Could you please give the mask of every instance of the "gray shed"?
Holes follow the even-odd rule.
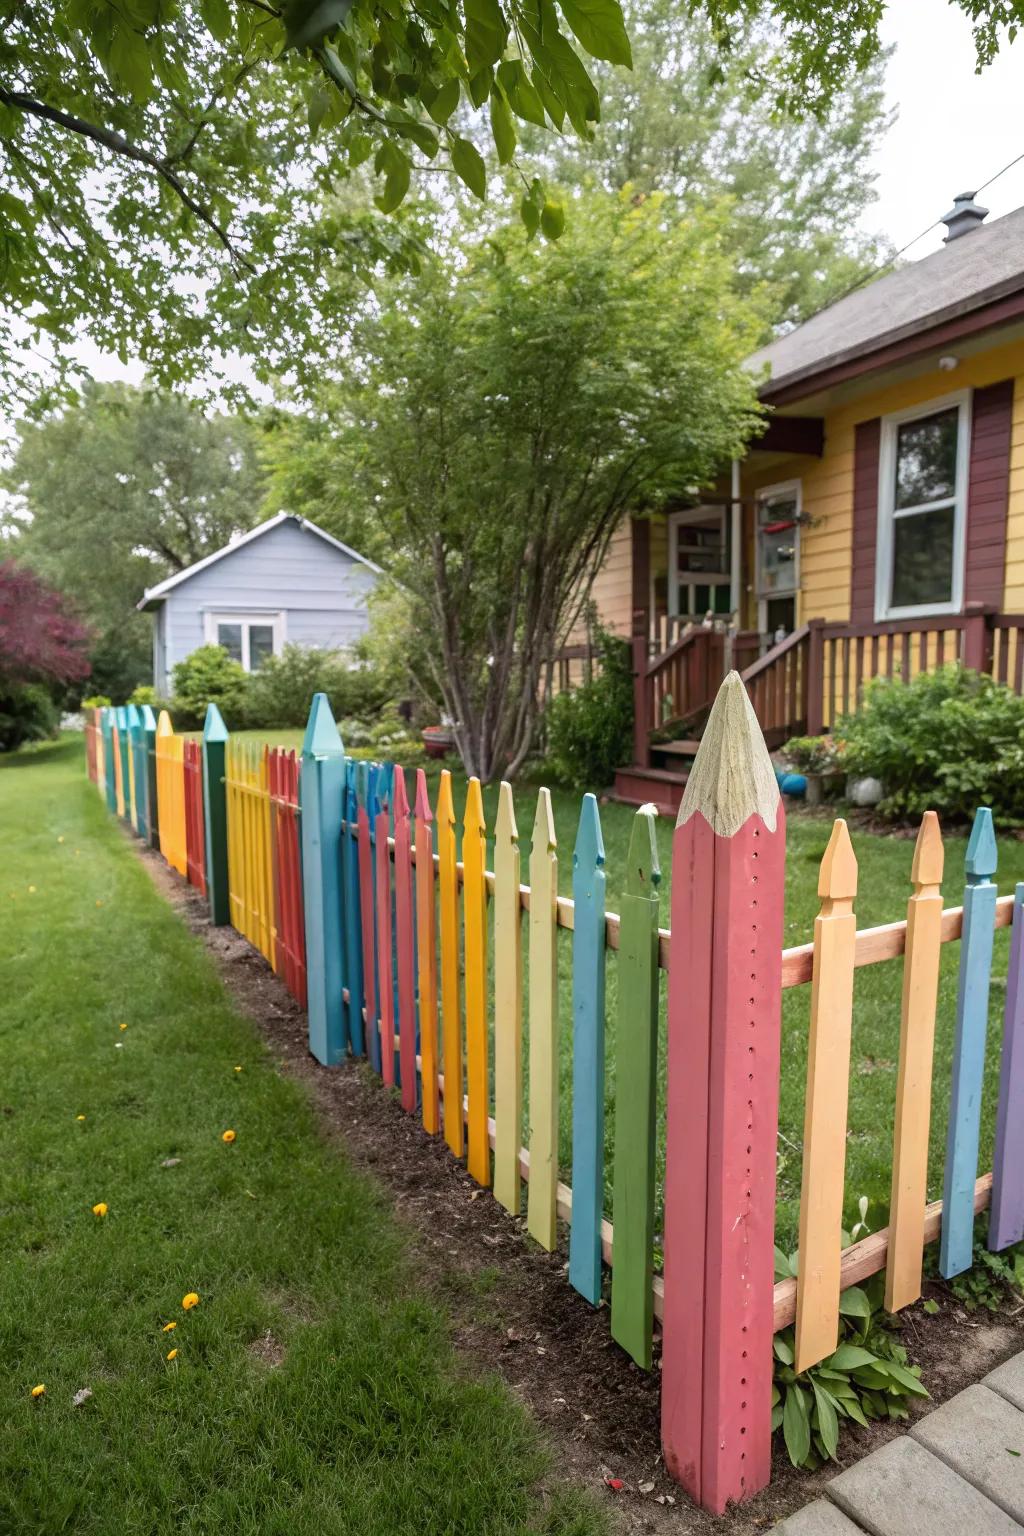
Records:
[[[307,520],[283,511],[200,561],[147,590],[137,607],[154,614],[153,649],[154,686],[161,695],[167,692],[173,666],[205,643],[220,643],[249,671],[256,670],[268,655],[279,653],[287,642],[324,648],[348,648],[368,627],[367,598],[382,574],[380,568]]]

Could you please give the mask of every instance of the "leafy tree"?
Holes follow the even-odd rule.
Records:
[[[553,245],[526,244],[517,229],[466,236],[450,268],[431,264],[419,278],[398,280],[355,328],[347,374],[326,392],[323,408],[337,428],[337,475],[353,502],[373,511],[391,546],[386,563],[407,594],[425,667],[454,721],[464,765],[485,779],[518,769],[532,744],[544,671],[587,597],[590,580],[622,515],[706,482],[741,444],[756,420],[754,388],[741,363],[762,323],[754,308],[734,293],[723,218],[665,223],[661,199],[595,194],[573,204],[573,239]]]
[[[9,559],[0,564],[0,750],[10,750],[25,741],[50,734],[57,721],[54,696],[90,674],[86,653],[88,633],[83,625],[67,613],[65,599],[30,571]]]
[[[512,161],[521,129],[529,123],[587,135],[602,113],[586,59],[629,65],[630,47],[617,0],[351,0],[128,0],[116,7],[97,0],[0,0],[0,261],[6,302],[0,314],[0,347],[7,397],[24,394],[37,363],[33,350],[48,342],[58,375],[72,365],[69,345],[82,329],[104,350],[137,355],[162,385],[197,376],[225,377],[224,358],[244,353],[262,379],[291,372],[300,384],[314,384],[321,362],[333,354],[357,284],[376,267],[416,266],[419,242],[415,222],[378,220],[368,208],[363,189],[372,164],[377,208],[390,213],[402,203],[414,175],[446,173],[483,198],[487,169],[463,122],[470,109],[486,114],[499,162]],[[764,93],[792,110],[821,112],[879,56],[880,0],[692,0],[724,58],[741,53],[760,14],[773,16],[784,46],[751,68]],[[989,60],[1024,15],[1024,0],[955,0],[974,22],[979,64]],[[564,216],[539,183],[531,184],[521,206],[527,226],[557,237]]]
[[[234,532],[256,522],[264,483],[255,458],[254,435],[243,419],[204,413],[187,401],[146,388],[88,382],[74,402],[36,422],[22,420],[11,466],[0,483],[16,500],[6,522],[20,556],[74,600],[95,631],[93,664],[98,684],[118,698],[125,698],[136,683],[150,676],[150,619],[134,610],[145,588],[223,546]]]
[[[792,324],[816,310],[890,253],[858,230],[858,221],[874,197],[870,160],[891,119],[885,109],[881,57],[847,80],[822,118],[781,111],[777,95],[764,87],[763,76],[781,56],[779,37],[768,20],[746,22],[724,55],[701,17],[682,13],[677,0],[627,0],[626,19],[635,58],[631,73],[598,65],[594,75],[602,96],[603,117],[590,141],[573,145],[533,130],[527,148],[552,179],[569,185],[588,175],[614,191],[628,184],[643,192],[658,190],[671,195],[682,215],[720,197],[731,199],[731,234],[740,276],[747,286],[769,285],[775,323]]]

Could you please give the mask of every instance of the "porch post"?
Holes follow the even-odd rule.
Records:
[[[650,761],[649,734],[652,724],[648,717],[646,674],[650,628],[650,524],[648,519],[633,517],[631,521],[632,632],[631,639],[634,700],[633,758],[636,765],[646,767]]]
[[[818,618],[808,621],[808,641],[807,664],[804,672],[805,708],[804,714],[806,733],[811,736],[821,735],[824,729],[823,712],[824,667],[823,640],[823,619]]]
[[[991,673],[993,660],[993,634],[991,619],[994,611],[990,605],[969,602],[965,607],[966,623],[964,628],[961,658],[963,666],[981,673]]]
[[[731,471],[730,544],[730,607],[735,617],[735,630],[741,629],[742,577],[742,507],[741,468],[739,459],[732,459]],[[725,670],[731,670],[731,658]]]

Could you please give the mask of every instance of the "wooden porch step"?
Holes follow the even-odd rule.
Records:
[[[696,739],[680,739],[662,742],[651,742],[651,748],[652,752],[692,758],[696,755],[700,742]]]
[[[674,817],[678,809],[687,778],[687,772],[634,765],[617,769],[611,797],[614,802],[635,806],[653,803],[662,815]]]

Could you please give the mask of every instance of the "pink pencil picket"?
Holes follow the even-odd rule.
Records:
[[[438,1067],[438,989],[437,922],[433,849],[433,816],[430,807],[424,770],[417,769],[415,813],[416,823],[416,898],[419,1011],[421,1046],[421,1085],[423,1125],[428,1132],[436,1135],[440,1126]]]
[[[395,1051],[394,1046],[395,1024],[393,971],[392,967],[393,945],[391,859],[389,846],[390,822],[386,784],[381,773],[378,778],[378,807],[375,818],[376,912],[380,1030],[381,1070],[383,1081],[391,1087],[395,1084]]]
[[[417,1104],[416,1048],[416,1005],[413,873],[410,812],[403,768],[396,765],[394,772],[393,799],[394,819],[395,938],[397,963],[401,1105],[409,1112],[415,1111]]]

